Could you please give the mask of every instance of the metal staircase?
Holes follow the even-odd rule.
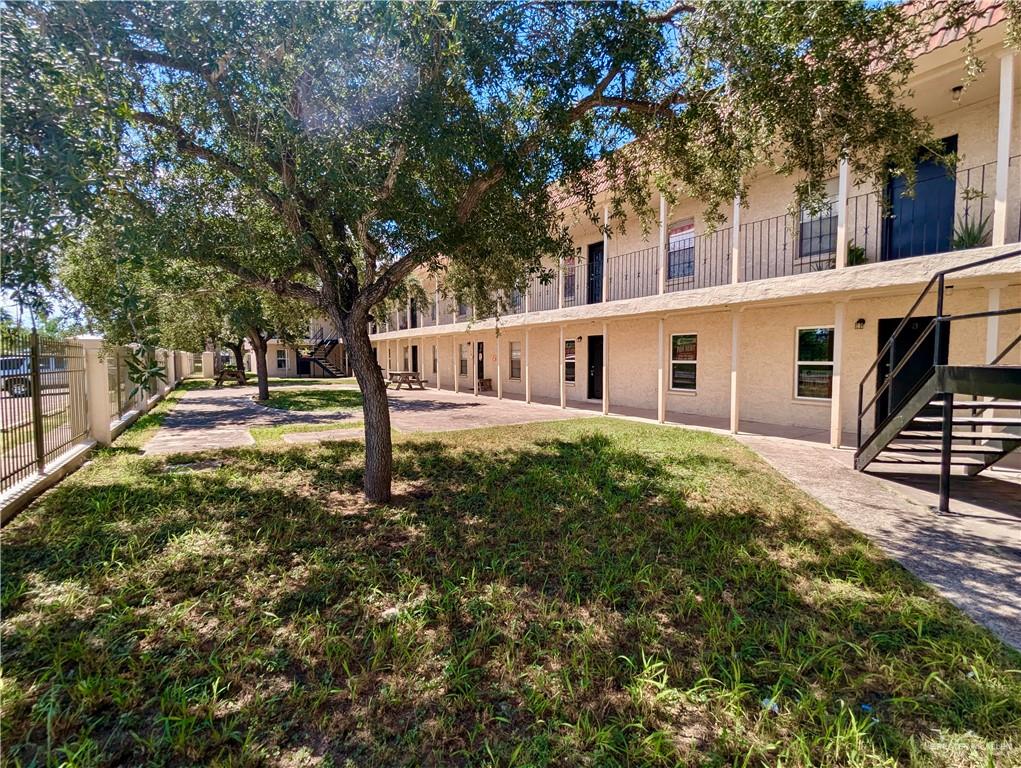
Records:
[[[323,329],[321,325],[311,339],[313,343],[308,358],[311,364],[318,366],[325,378],[340,378],[344,376],[344,371],[328,359],[329,354],[339,345],[339,339],[332,337],[325,337]]]
[[[1008,259],[1021,260],[1020,250],[945,269],[932,277],[859,383],[858,397],[856,469],[864,470],[871,464],[917,464],[937,466],[940,475],[938,512],[948,512],[951,468],[959,465],[968,476],[978,474],[1021,446],[1021,366],[1002,363],[1021,342],[1020,333],[986,365],[949,365],[949,333],[953,322],[1021,314],[1021,307],[957,315],[944,313],[946,275]],[[897,392],[895,380],[922,345],[931,338],[934,349],[932,362],[903,395]],[[898,338],[935,286],[936,314],[911,345],[898,344]],[[864,421],[871,412],[877,423],[871,433],[863,438]],[[865,389],[875,373],[876,387],[872,398],[865,402]],[[884,401],[888,413],[880,419],[877,408]],[[888,361],[888,372],[884,379],[880,374],[882,362]]]

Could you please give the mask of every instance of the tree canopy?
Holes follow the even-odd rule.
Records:
[[[903,105],[914,50],[929,30],[932,14],[857,2],[811,3],[762,0],[755,2],[443,3],[5,3],[4,57],[41,62],[31,88],[3,92],[17,126],[32,125],[37,114],[52,133],[15,132],[16,151],[32,159],[11,183],[19,198],[75,200],[41,207],[56,215],[113,193],[130,198],[140,215],[162,226],[137,228],[153,239],[188,232],[196,239],[178,250],[181,259],[224,269],[246,284],[306,303],[329,316],[340,329],[366,400],[366,494],[378,501],[389,496],[390,436],[384,389],[367,336],[369,315],[419,267],[443,272],[447,289],[480,305],[572,250],[559,205],[570,194],[594,216],[596,194],[608,194],[615,225],[622,225],[626,209],[648,217],[651,188],[699,196],[711,214],[741,191],[749,174],[763,163],[799,177],[799,193],[811,199],[844,156],[857,177],[880,177],[892,165],[907,168],[919,144],[933,144],[929,129]],[[74,146],[75,182],[33,189],[33,173],[50,180],[53,160],[46,148]],[[237,248],[239,238],[286,247]],[[970,4],[957,2],[953,12],[966,18]],[[71,109],[43,108],[52,98]]]

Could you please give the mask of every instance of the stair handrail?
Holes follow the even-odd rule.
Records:
[[[946,364],[947,350],[943,349],[941,328],[945,327],[943,321],[950,317],[943,314],[945,291],[945,279],[947,275],[971,269],[1004,260],[1021,256],[1021,249],[1016,249],[1008,252],[961,264],[938,271],[932,276],[864,374],[858,385],[857,442],[859,453],[862,448],[862,423],[865,412],[873,406],[881,394],[892,386],[895,373],[899,371],[928,335],[931,327],[935,325],[936,333],[934,361],[932,365]],[[897,366],[891,365],[891,370],[884,382],[877,386],[875,395],[863,409],[864,391],[865,384],[884,358],[895,349],[894,342],[935,285],[939,286],[936,301],[936,315]],[[1004,313],[993,311],[973,314],[970,318],[987,317]]]

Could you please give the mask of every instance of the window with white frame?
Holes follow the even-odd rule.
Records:
[[[565,340],[563,353],[564,355],[564,380],[568,383],[574,383],[576,374],[576,340],[572,339]]]
[[[695,247],[694,220],[688,220],[671,226],[668,232],[668,270],[667,279],[672,280],[692,276],[694,272],[694,255]]]
[[[469,344],[459,344],[459,375],[463,377],[468,377],[469,351]]]
[[[818,399],[831,399],[832,393],[834,332],[832,327],[818,327],[816,328],[798,328],[796,340],[796,375],[795,390],[797,398]]]
[[[286,349],[276,349],[276,369],[286,369],[288,364],[287,361],[287,354]]]
[[[697,334],[673,334],[671,338],[671,356],[670,389],[677,391],[696,391],[697,377]]]
[[[836,249],[837,215],[837,179],[826,182],[826,201],[822,207],[814,210],[807,207],[801,208],[798,248],[798,256],[803,259],[826,260],[835,255]]]
[[[521,376],[521,342],[512,341],[509,343],[510,365],[510,373],[509,378],[513,380],[520,380]]]

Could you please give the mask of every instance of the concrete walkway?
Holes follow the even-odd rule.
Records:
[[[951,516],[940,516],[931,511],[936,502],[936,477],[903,470],[887,474],[862,474],[852,469],[852,451],[831,449],[814,435],[803,435],[792,429],[783,436],[743,433],[736,437],[851,527],[861,531],[891,556],[1009,644],[1021,649],[1021,474],[989,473],[974,479],[955,475]],[[255,386],[187,392],[143,451],[148,454],[186,452],[253,444],[249,427],[288,424],[313,424],[362,419],[361,413],[306,413],[278,411],[254,403]],[[590,408],[562,408],[553,404],[526,404],[518,400],[432,390],[390,391],[391,425],[402,432],[434,432],[597,416]],[[285,434],[285,441],[299,443],[361,437],[361,429],[328,430]],[[689,424],[669,424],[728,434],[714,425],[696,422]],[[643,415],[614,415],[618,418],[649,422]],[[317,385],[309,388],[329,388],[341,385]]]
[[[1011,646],[1021,649],[1021,475],[996,471],[973,478],[957,475],[952,477],[951,515],[937,515],[933,510],[937,502],[938,477],[902,469],[888,473],[863,473],[853,470],[851,450],[835,450],[810,442],[740,434],[737,439],[760,454],[771,465],[833,512],[848,525],[862,532],[885,552]]]

